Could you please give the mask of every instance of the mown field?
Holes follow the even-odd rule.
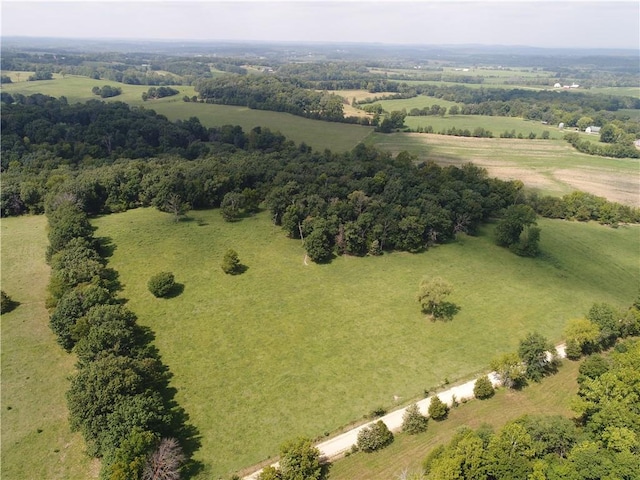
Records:
[[[540,383],[534,383],[520,391],[499,389],[493,398],[484,401],[472,400],[451,410],[447,419],[441,422],[430,421],[426,432],[418,435],[396,434],[394,441],[390,446],[378,452],[371,454],[360,453],[335,461],[331,468],[331,480],[385,480],[397,478],[404,472],[421,472],[421,465],[426,456],[434,447],[449,442],[458,429],[465,426],[476,429],[485,424],[491,425],[496,431],[507,422],[527,414],[534,415],[562,415],[572,419],[574,415],[570,408],[570,401],[578,392],[577,378],[579,363],[564,360],[557,374],[546,378]]]
[[[442,384],[445,378],[454,381],[485,370],[493,355],[514,350],[524,334],[535,329],[558,342],[566,320],[583,315],[594,301],[605,301],[624,308],[635,298],[640,277],[637,265],[640,238],[637,226],[614,229],[592,224],[542,220],[541,258],[523,259],[493,245],[490,225],[477,237],[463,237],[457,242],[416,255],[401,253],[365,258],[339,257],[328,265],[305,264],[301,242],[287,239],[279,228],[272,225],[266,212],[231,225],[222,221],[218,210],[191,212],[189,221],[174,223],[169,216],[151,209],[140,209],[96,219],[97,235],[110,238],[116,248],[109,264],[119,272],[129,307],[138,314],[140,323],[153,329],[162,358],[172,371],[177,398],[202,436],[202,447],[195,456],[207,466],[198,478],[217,478],[259,462],[277,453],[280,442],[300,434],[316,438],[357,420],[377,406],[393,407],[394,394],[407,401]],[[453,301],[462,308],[452,322],[431,323],[422,316],[415,296],[419,280],[424,276],[442,275],[454,285]],[[180,296],[167,300],[155,299],[146,289],[147,278],[162,270],[172,271],[185,289]],[[219,267],[225,250],[234,247],[248,270],[240,276],[226,276]]]
[[[565,142],[521,139],[477,138],[446,136],[432,134],[406,133],[382,134],[374,133],[365,140],[371,144],[395,154],[404,150],[414,153],[421,162],[431,160],[443,165],[450,164],[458,165],[470,162],[487,169],[490,175],[509,180],[516,179],[522,180],[525,185],[542,193],[557,196],[579,190],[605,197],[609,200],[640,207],[640,171],[638,159],[617,159],[582,154]]]
[[[84,454],[85,448],[81,435],[70,432],[65,396],[68,386],[67,377],[74,372],[74,358],[63,351],[57,344],[48,326],[48,314],[44,304],[49,274],[49,269],[44,260],[46,245],[46,219],[43,215],[18,218],[2,218],[1,223],[1,241],[2,289],[20,304],[14,311],[1,315],[1,369],[2,385],[1,394],[2,418],[1,441],[1,478],[8,480],[42,479],[55,480],[84,480],[97,477],[99,464]]]

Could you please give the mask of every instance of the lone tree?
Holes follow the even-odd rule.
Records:
[[[175,279],[173,273],[169,272],[160,272],[150,278],[147,285],[149,290],[154,296],[158,298],[163,297],[167,297],[171,293],[175,286]]]
[[[440,277],[428,278],[425,277],[420,283],[419,288],[418,299],[422,308],[422,312],[426,314],[434,320],[441,318],[450,319],[458,308],[453,304],[445,300],[452,291],[452,285],[448,282]]]
[[[225,254],[221,266],[222,270],[227,274],[235,275],[241,272],[242,267],[239,259],[238,254],[234,249],[229,249]]]
[[[422,415],[417,404],[415,403],[407,407],[403,416],[402,430],[410,434],[417,434],[426,431],[428,423],[428,418]]]
[[[189,211],[190,207],[189,203],[184,202],[178,194],[172,193],[168,197],[160,209],[161,211],[172,214],[175,222],[177,222]]]
[[[320,451],[314,446],[310,439],[304,438],[298,438],[281,444],[280,451],[280,478],[283,480],[297,480],[301,479],[310,480],[318,480],[322,478],[323,474],[323,470],[320,461]]]

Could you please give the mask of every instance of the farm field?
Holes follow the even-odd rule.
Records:
[[[47,220],[43,215],[15,218],[2,218],[1,223],[1,241],[2,289],[21,304],[14,310],[2,315],[1,334],[1,376],[2,434],[1,439],[2,479],[20,479],[83,480],[98,477],[99,462],[86,455],[84,442],[80,434],[70,432],[65,396],[68,386],[67,376],[74,372],[74,357],[65,353],[58,345],[48,325],[48,314],[44,304],[50,269],[45,262],[45,251],[47,244],[46,228]]]
[[[351,150],[373,131],[373,127],[313,120],[285,113],[250,109],[246,107],[181,102],[169,102],[155,104],[153,108],[156,112],[164,115],[171,120],[186,119],[195,116],[199,118],[202,124],[208,127],[228,124],[240,125],[246,133],[257,126],[267,127],[274,131],[279,131],[297,144],[304,142],[315,150],[331,149],[336,152]]]
[[[420,109],[434,105],[437,105],[448,108],[455,105],[461,106],[462,104],[438,98],[425,95],[420,95],[412,98],[400,99],[392,99],[376,101],[375,103],[381,105],[383,109],[389,112],[396,110],[406,109],[408,113],[412,108],[416,108]],[[427,118],[432,118],[431,116]]]
[[[414,131],[421,127],[425,128],[429,126],[433,127],[434,132],[446,131],[451,128],[473,130],[479,127],[491,131],[494,137],[498,138],[502,132],[515,130],[516,135],[522,134],[526,139],[532,131],[539,139],[544,131],[548,131],[551,139],[562,139],[566,131],[559,130],[556,125],[545,125],[538,121],[529,121],[516,117],[507,117],[476,115],[448,115],[443,117],[437,116],[407,116],[405,119],[405,125]]]
[[[190,221],[172,222],[170,216],[148,208],[96,218],[97,236],[110,238],[116,247],[109,264],[119,272],[129,307],[138,315],[140,323],[153,329],[163,361],[171,369],[177,399],[202,437],[202,447],[195,456],[207,466],[198,478],[223,476],[255,464],[275,454],[281,441],[300,435],[318,437],[351,423],[378,406],[392,407],[394,394],[408,401],[441,384],[445,378],[455,381],[485,370],[493,355],[513,350],[524,333],[535,330],[558,342],[566,320],[583,315],[594,301],[604,301],[625,308],[635,297],[640,276],[636,263],[640,240],[637,227],[606,228],[599,225],[540,220],[542,257],[533,260],[521,258],[493,245],[490,225],[477,237],[463,237],[457,242],[416,255],[399,253],[367,258],[340,257],[328,265],[305,264],[301,242],[287,239],[280,228],[272,225],[266,212],[232,224],[223,222],[217,210],[189,212]],[[454,284],[452,300],[462,308],[451,323],[430,323],[421,316],[415,297],[418,283],[424,275],[442,275]],[[185,292],[167,301],[154,298],[146,289],[147,278],[160,271],[172,271]],[[219,266],[225,250],[233,247],[248,270],[240,276],[225,276]]]
[[[403,150],[415,154],[421,162],[431,160],[443,165],[450,164],[458,165],[470,162],[487,169],[490,175],[509,180],[516,179],[522,180],[525,185],[544,194],[560,196],[578,190],[605,197],[610,200],[638,207],[640,203],[640,172],[637,159],[616,159],[587,155],[576,151],[566,142],[521,139],[475,138],[447,136],[432,134],[406,133],[383,134],[373,133],[366,142],[396,154]]]
[[[330,149],[337,152],[350,150],[363,140],[374,128],[364,126],[327,122],[300,117],[285,113],[250,109],[246,107],[193,103],[187,103],[182,100],[184,95],[193,96],[195,92],[192,86],[172,86],[181,92],[177,95],[151,101],[143,102],[141,98],[142,93],[148,90],[149,86],[125,85],[120,83],[67,75],[63,80],[60,76],[50,81],[22,82],[2,85],[3,92],[27,95],[40,93],[56,97],[66,96],[69,102],[84,102],[91,99],[104,100],[92,93],[91,89],[95,86],[101,87],[105,85],[116,86],[122,88],[123,93],[105,101],[120,101],[154,110],[173,121],[180,119],[185,120],[196,115],[206,127],[219,126],[227,124],[240,125],[246,133],[256,126],[267,127],[274,131],[279,131],[297,144],[303,142],[317,150]],[[20,78],[28,78],[24,74]]]
[[[396,434],[393,444],[380,451],[372,454],[359,453],[336,461],[331,466],[331,480],[386,480],[399,477],[403,471],[414,472],[420,471],[423,460],[434,447],[449,442],[458,429],[465,426],[476,429],[485,424],[491,425],[496,431],[507,422],[526,414],[535,415],[561,415],[571,418],[575,415],[570,408],[570,400],[578,391],[577,379],[579,363],[564,360],[556,374],[546,378],[540,383],[533,383],[520,391],[504,389],[498,389],[494,397],[484,401],[472,400],[451,410],[447,419],[441,422],[430,421],[426,432],[418,435]]]
[[[195,92],[192,86],[171,86],[180,91],[178,95],[162,99],[144,102],[141,97],[142,93],[147,91],[150,87],[145,85],[130,85],[108,80],[97,80],[81,76],[67,75],[63,78],[58,74],[54,74],[53,80],[48,80],[27,82],[28,74],[22,73],[20,82],[2,85],[2,90],[11,94],[17,93],[28,95],[39,93],[55,97],[65,96],[70,103],[85,102],[89,100],[116,101],[126,102],[132,105],[142,105],[150,109],[160,103],[176,101],[182,102],[183,95],[194,96]],[[106,85],[122,88],[122,94],[115,97],[104,99],[92,93],[92,87],[102,87]]]

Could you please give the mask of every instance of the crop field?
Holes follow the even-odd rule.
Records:
[[[2,288],[13,300],[21,304],[13,311],[2,315],[1,332],[1,376],[2,434],[1,439],[2,479],[19,479],[78,480],[97,478],[99,463],[84,454],[85,446],[80,434],[70,432],[65,396],[68,386],[67,376],[74,372],[74,357],[65,353],[57,344],[48,324],[48,314],[44,304],[49,276],[49,268],[44,261],[47,242],[46,231],[46,219],[43,215],[17,218],[2,218],[1,223],[1,242]]]
[[[540,383],[533,383],[521,391],[498,389],[494,397],[485,401],[472,400],[451,410],[447,419],[441,422],[430,421],[426,432],[418,435],[396,434],[394,441],[391,445],[380,451],[373,454],[360,453],[334,462],[331,468],[331,480],[385,480],[399,478],[403,471],[414,472],[421,471],[421,465],[426,456],[434,447],[449,442],[458,429],[465,426],[476,429],[485,424],[491,425],[496,431],[507,422],[526,414],[535,415],[561,415],[571,418],[575,415],[570,408],[570,402],[578,390],[577,378],[579,363],[565,360],[556,374],[546,378]]]
[[[563,195],[575,190],[580,190],[604,197],[609,200],[640,207],[640,172],[637,159],[618,159],[587,155],[578,152],[565,142],[521,139],[486,139],[412,133],[379,134],[374,133],[366,141],[395,154],[403,150],[415,154],[421,162],[431,160],[443,165],[450,164],[458,165],[470,162],[487,169],[490,175],[503,179],[520,179],[527,186],[544,194]]]
[[[476,237],[462,236],[457,242],[417,254],[396,253],[364,258],[340,257],[327,265],[305,264],[301,242],[286,238],[280,228],[272,225],[266,212],[233,224],[223,222],[218,210],[189,212],[189,221],[173,222],[169,216],[152,209],[139,209],[96,219],[97,236],[110,238],[116,247],[109,264],[119,272],[129,306],[139,317],[139,322],[153,329],[163,361],[171,370],[179,404],[185,409],[202,437],[202,446],[195,456],[207,466],[197,478],[218,478],[276,455],[280,442],[298,435],[320,437],[361,418],[377,406],[393,407],[395,394],[406,402],[442,384],[445,378],[455,381],[484,370],[496,354],[514,350],[525,333],[535,330],[558,342],[566,320],[583,315],[595,300],[626,308],[636,296],[640,277],[636,262],[640,239],[637,226],[615,228],[540,219],[542,255],[536,259],[524,259],[493,245],[490,225]],[[430,322],[421,315],[415,295],[420,278],[439,274],[455,285],[452,300],[461,310],[451,322]],[[156,299],[146,289],[147,278],[160,271],[172,271],[185,290],[170,300]],[[226,249],[234,247],[247,270],[239,276],[226,276],[219,267]]]

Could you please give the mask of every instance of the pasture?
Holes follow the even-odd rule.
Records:
[[[540,220],[542,257],[535,259],[523,259],[493,244],[490,225],[476,237],[462,236],[457,242],[417,254],[396,253],[364,258],[340,257],[327,265],[305,264],[301,242],[286,238],[280,228],[271,224],[266,212],[233,224],[223,222],[218,210],[189,212],[189,220],[174,223],[169,215],[150,209],[139,209],[95,219],[96,235],[109,238],[116,247],[109,264],[120,273],[124,296],[142,324],[152,328],[164,363],[169,366],[178,401],[202,435],[202,446],[195,456],[207,466],[198,478],[216,478],[255,464],[277,453],[280,442],[298,435],[320,437],[360,419],[377,406],[394,407],[394,394],[406,402],[442,384],[445,378],[455,381],[487,369],[488,362],[499,352],[513,351],[524,334],[535,329],[557,343],[567,319],[583,315],[595,300],[626,308],[636,296],[640,274],[636,264],[640,241],[637,226],[612,229],[593,224]],[[444,276],[455,286],[451,300],[462,309],[451,322],[430,322],[421,315],[416,297],[418,282],[424,276]],[[149,276],[164,270],[173,272],[184,293],[168,300],[154,298],[145,288]],[[227,248],[234,248],[248,271],[238,276],[226,276],[219,266]]]
[[[502,389],[498,389],[494,397],[485,401],[472,400],[451,410],[447,419],[441,422],[430,421],[426,432],[416,435],[396,434],[393,444],[374,454],[359,453],[334,462],[331,468],[331,480],[386,480],[400,477],[403,471],[414,472],[421,471],[421,465],[426,456],[434,447],[449,442],[458,429],[465,426],[476,429],[485,424],[491,425],[496,431],[507,422],[526,414],[537,415],[561,415],[571,418],[575,415],[570,408],[570,400],[578,391],[577,379],[579,363],[564,360],[557,374],[546,378],[540,383],[534,383],[520,391]]]
[[[404,150],[416,155],[419,161],[434,161],[443,165],[450,164],[459,165],[470,162],[487,169],[490,175],[507,180],[520,179],[526,186],[545,194],[560,196],[579,189],[617,202],[640,207],[640,172],[637,159],[617,159],[582,154],[565,142],[521,139],[481,138],[456,137],[431,134],[407,133],[381,134],[375,133],[367,138],[367,142],[395,154]]]
[[[84,77],[67,75],[64,79],[59,77],[49,81],[23,82],[3,85],[2,89],[8,93],[19,93],[26,95],[40,93],[56,97],[66,96],[70,103],[86,101],[92,99],[111,101],[120,101],[154,110],[173,121],[180,119],[185,120],[196,115],[206,127],[220,126],[225,124],[240,125],[246,133],[257,126],[266,127],[274,131],[279,131],[297,144],[304,142],[316,150],[330,149],[337,152],[350,150],[363,140],[374,128],[364,126],[327,122],[300,117],[285,113],[250,109],[245,107],[184,102],[183,97],[196,95],[192,86],[172,86],[180,91],[179,95],[143,102],[141,97],[142,93],[148,90],[148,86],[129,85],[103,80],[95,80]],[[103,100],[90,91],[95,86],[101,87],[105,85],[122,88],[122,95]]]
[[[84,454],[85,446],[80,434],[70,432],[65,394],[68,388],[68,376],[74,372],[74,357],[65,353],[58,345],[48,325],[48,313],[44,305],[50,270],[44,260],[47,243],[46,228],[47,221],[43,215],[17,218],[2,218],[1,223],[1,241],[2,289],[20,304],[15,310],[2,315],[1,333],[2,421],[1,446],[3,479],[84,480],[98,477],[99,463]]]

